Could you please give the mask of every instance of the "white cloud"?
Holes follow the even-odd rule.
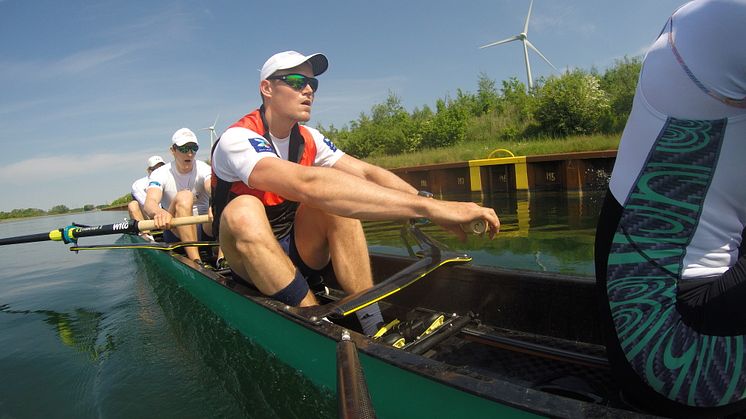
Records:
[[[57,181],[68,178],[73,178],[81,175],[96,176],[100,173],[123,169],[128,170],[133,167],[144,167],[143,163],[149,152],[156,154],[156,150],[145,151],[141,150],[136,152],[120,153],[108,153],[71,155],[62,155],[50,157],[36,157],[0,167],[0,183],[9,184],[17,184],[20,179],[26,184],[32,184],[43,185],[51,179]]]
[[[59,59],[46,61],[10,61],[0,62],[0,77],[6,80],[12,80],[16,82],[24,80],[35,80],[40,79],[53,80],[59,77],[78,74],[98,68],[114,62],[121,62],[124,57],[135,56],[135,52],[143,48],[142,46],[133,44],[116,44],[79,51]]]
[[[61,73],[75,74],[101,66],[117,60],[143,48],[141,46],[133,45],[108,45],[106,46],[77,52],[62,59],[48,67],[47,70],[51,73],[50,76],[54,76]]]

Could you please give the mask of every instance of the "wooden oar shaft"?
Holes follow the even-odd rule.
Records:
[[[193,216],[173,218],[170,223],[171,227],[176,227],[180,226],[198,224],[209,223],[210,221],[208,215],[200,215],[198,216]],[[138,222],[138,230],[142,232],[143,231],[148,231],[156,229],[155,225],[155,221],[151,220],[146,220]]]

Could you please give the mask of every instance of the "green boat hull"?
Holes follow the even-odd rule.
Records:
[[[618,399],[619,389],[609,374],[608,365],[594,331],[583,319],[592,319],[592,305],[579,303],[588,300],[593,283],[575,278],[497,270],[491,271],[466,266],[441,268],[402,292],[387,296],[381,303],[384,316],[402,319],[420,310],[432,313],[453,313],[443,326],[421,340],[409,341],[401,350],[357,333],[357,320],[334,317],[335,323],[317,320],[326,309],[358,297],[344,297],[334,290],[326,300],[333,300],[311,311],[288,307],[231,278],[203,268],[186,258],[165,250],[137,249],[141,260],[154,270],[158,283],[175,284],[233,329],[289,368],[299,373],[323,393],[337,394],[337,346],[345,333],[355,344],[374,412],[381,418],[532,417],[648,417]],[[377,278],[375,289],[392,282],[404,272],[428,262],[426,257],[415,263],[410,258],[372,256],[373,267]],[[335,284],[333,274],[329,272],[329,282]],[[575,302],[569,306],[557,302]],[[347,400],[348,388],[342,392]],[[518,312],[531,314],[524,318]]]
[[[230,326],[261,346],[290,367],[297,370],[317,385],[336,391],[336,340],[320,331],[318,326],[303,324],[292,318],[255,302],[210,278],[198,268],[178,256],[173,256],[167,252],[152,250],[139,250],[146,262],[157,264],[162,272],[177,283]],[[359,356],[375,411],[379,418],[407,417],[412,418],[497,417],[535,417],[535,414],[466,392],[361,352]]]

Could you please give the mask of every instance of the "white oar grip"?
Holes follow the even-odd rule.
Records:
[[[197,216],[192,216],[184,217],[172,218],[170,225],[173,227],[188,225],[208,223],[210,222],[208,215],[201,215]],[[138,221],[138,231],[147,231],[155,229],[155,221],[151,220]]]
[[[485,220],[476,220],[466,224],[462,224],[461,227],[463,231],[469,234],[481,235],[487,231],[487,224]]]

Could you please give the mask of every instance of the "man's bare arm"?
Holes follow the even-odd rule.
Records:
[[[333,167],[346,173],[368,180],[381,186],[409,193],[416,194],[417,190],[395,174],[387,170],[360,160],[348,155],[343,155],[335,164]]]
[[[337,215],[365,220],[391,220],[415,218],[427,218],[457,233],[460,231],[460,225],[479,220],[487,220],[492,237],[499,229],[499,220],[493,209],[483,207],[471,202],[454,202],[435,200],[418,196],[412,192],[412,188],[406,192],[382,186],[339,170],[316,167],[307,167],[274,158],[264,158],[257,163],[249,178],[249,183],[252,187],[262,190],[272,191],[284,197]]]

